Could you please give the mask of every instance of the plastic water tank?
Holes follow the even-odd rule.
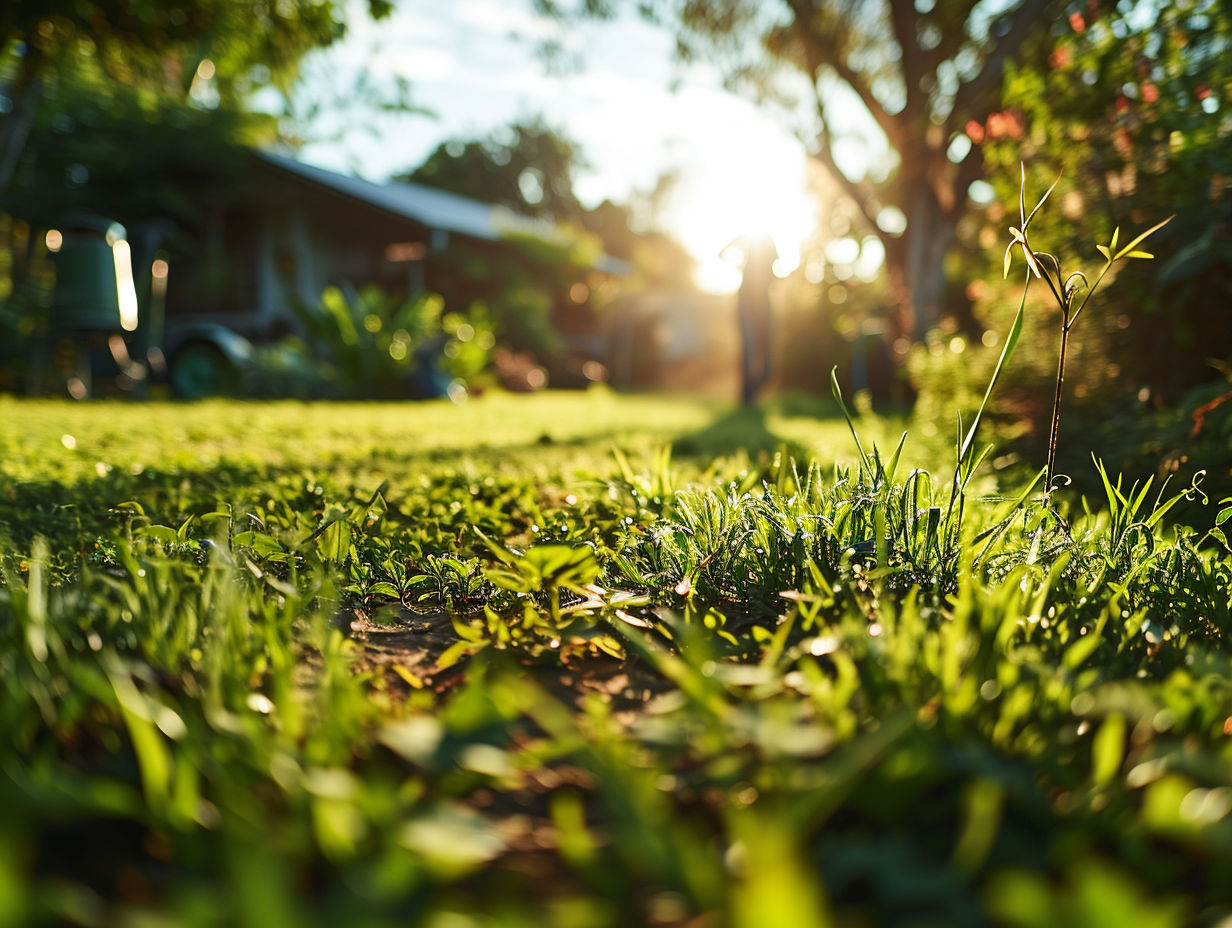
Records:
[[[121,327],[121,317],[114,243],[126,236],[122,226],[100,217],[78,215],[66,218],[62,231],[63,239],[59,251],[52,256],[56,275],[52,306],[52,325],[58,329],[105,331],[118,331]]]

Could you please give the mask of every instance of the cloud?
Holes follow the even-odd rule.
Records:
[[[528,38],[545,39],[559,37],[560,29],[555,23],[537,15],[526,6],[503,0],[455,0],[451,5],[452,18],[465,26],[496,35],[515,35]]]
[[[372,58],[369,67],[378,71],[385,70],[412,81],[430,82],[447,80],[458,75],[460,69],[458,60],[453,52],[445,48],[415,45],[405,47],[385,48]]]

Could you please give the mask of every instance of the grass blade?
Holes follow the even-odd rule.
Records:
[[[831,371],[831,381],[832,393],[839,405],[848,425],[862,460],[863,466],[872,479],[874,472],[856,431],[853,420],[843,400],[841,390],[836,377],[837,365]]]
[[[1060,173],[1057,178],[1048,189],[1036,206],[1026,218],[1022,230],[1025,236],[1026,228],[1037,213],[1047,200],[1061,179]]]
[[[892,484],[898,464],[905,442],[908,432],[905,430],[902,434],[895,450],[889,460],[885,468],[886,474],[887,482]]]
[[[1030,275],[1028,271],[1020,305],[1007,337],[1006,341],[980,406],[959,451],[959,466],[964,461],[970,452],[977,430],[990,397],[1005,365],[1015,349],[1021,334],[1024,317],[1025,304],[1030,282]]]

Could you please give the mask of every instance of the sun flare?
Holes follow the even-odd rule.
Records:
[[[806,192],[804,161],[794,152],[769,149],[755,140],[748,140],[737,149],[717,152],[701,166],[698,175],[684,183],[670,213],[670,226],[697,260],[696,282],[702,289],[716,294],[736,291],[742,279],[737,256],[727,251],[728,246],[741,236],[763,231],[773,237],[779,258],[774,271],[784,277],[799,266],[801,246],[816,227],[817,202]]]

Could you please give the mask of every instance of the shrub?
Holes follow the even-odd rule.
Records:
[[[308,338],[289,337],[275,345],[260,350],[247,386],[253,395],[352,398],[427,397],[464,394],[467,382],[480,376],[489,363],[494,341],[486,307],[475,303],[468,314],[444,313],[444,300],[428,292],[399,303],[374,286],[347,293],[338,288],[326,288],[317,307],[293,304]]]

